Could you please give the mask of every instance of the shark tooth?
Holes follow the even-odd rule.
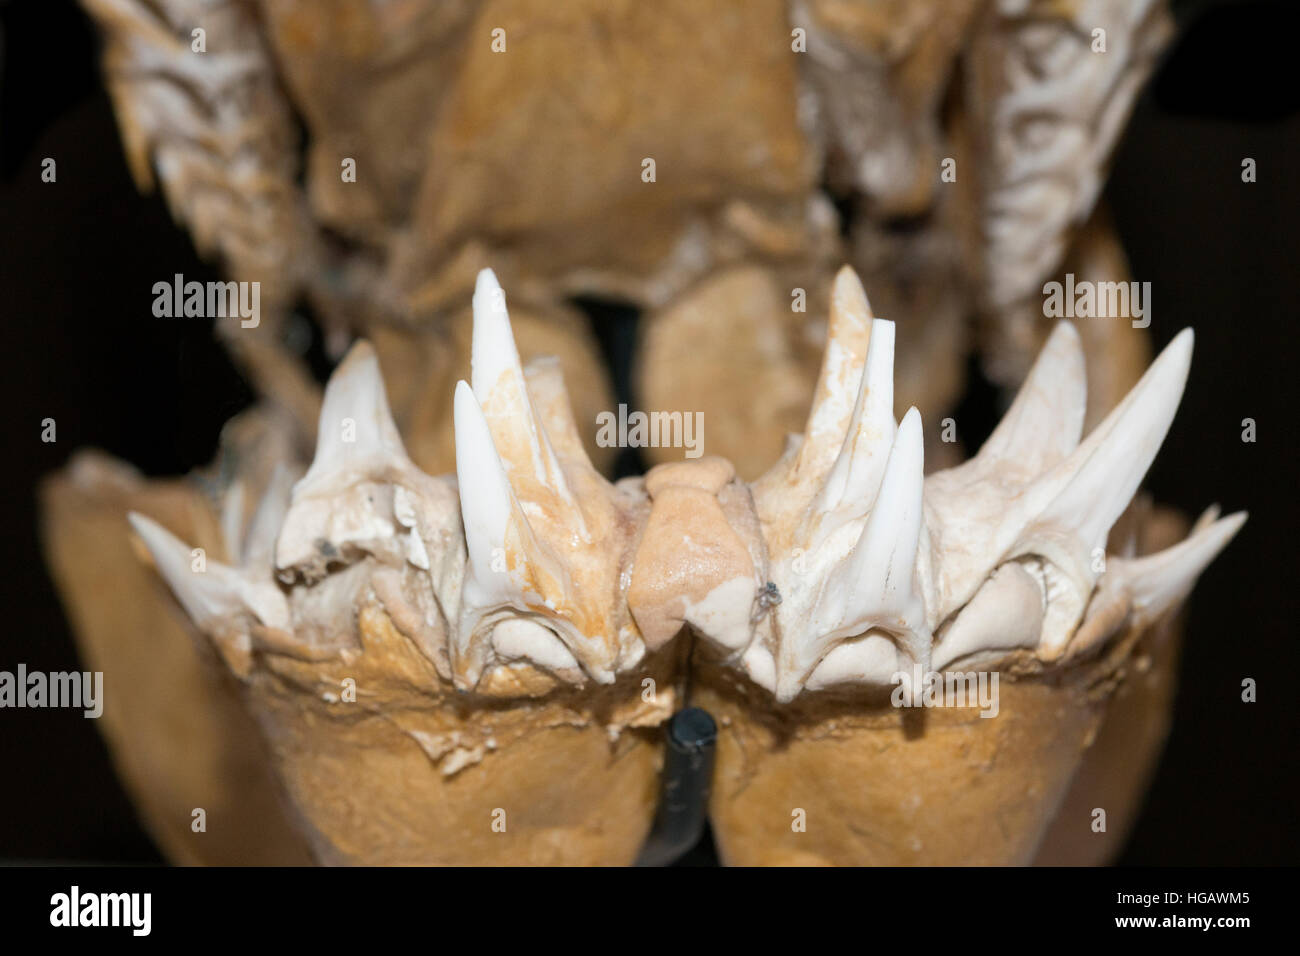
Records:
[[[507,312],[504,293],[491,269],[483,269],[479,273],[473,298],[472,387],[502,459],[517,484],[527,481],[541,485],[553,493],[580,519],[546,430],[534,409]]]
[[[1127,595],[1140,624],[1151,623],[1184,599],[1201,573],[1228,544],[1247,520],[1247,512],[1240,512],[1215,520],[1211,517],[1217,509],[1207,512],[1208,521],[1202,520],[1182,542],[1153,554],[1131,559],[1110,558],[1101,588],[1119,590]]]
[[[401,564],[405,554],[400,528],[393,513],[393,487],[400,484],[417,493],[427,489],[434,480],[423,473],[410,461],[392,418],[378,361],[369,343],[358,340],[331,376],[322,403],[315,456],[305,475],[293,488],[291,504],[276,544],[276,566],[284,576],[314,581],[322,579],[331,565],[352,562],[368,552],[391,564]]]
[[[633,516],[645,510],[645,494],[633,485],[612,486],[592,467],[581,442],[557,364],[542,361],[522,370],[502,292],[490,270],[480,272],[474,299],[473,384],[458,384],[454,409],[458,482],[469,558],[461,596],[455,652],[457,679],[464,686],[479,686],[492,668],[528,662],[567,681],[613,682],[616,672],[638,661],[647,650],[624,599],[636,523]]]
[[[873,630],[886,632],[898,641],[897,665],[909,669],[914,662],[928,668],[930,633],[925,623],[924,605],[915,586],[914,572],[922,520],[923,439],[919,412],[913,408],[906,414],[893,442],[880,484],[855,545],[838,563],[822,565],[812,601],[800,600],[801,590],[793,586],[782,592],[784,598],[777,617],[781,624],[780,650],[778,654],[776,696],[781,702],[793,699],[819,662],[835,645]],[[879,656],[881,634],[863,646],[871,656]]]
[[[262,624],[284,630],[289,629],[289,611],[284,595],[269,578],[259,580],[235,568],[192,555],[192,549],[150,518],[132,511],[127,515],[131,526],[147,547],[158,569],[187,613],[201,628],[211,629],[243,615],[252,615]]]

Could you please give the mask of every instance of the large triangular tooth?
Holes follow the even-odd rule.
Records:
[[[924,605],[916,591],[914,574],[922,520],[923,440],[919,411],[910,408],[897,432],[875,500],[855,547],[844,561],[827,574],[816,604],[807,618],[787,626],[777,663],[776,697],[783,702],[794,698],[820,660],[840,641],[877,627],[896,636],[909,657],[928,667],[930,634],[925,622]]]
[[[473,299],[473,330],[471,356],[473,392],[488,423],[499,453],[506,464],[520,493],[529,498],[528,479],[540,484],[572,506],[572,497],[548,436],[532,405],[507,311],[504,294],[491,268],[479,272]]]
[[[1039,549],[1069,574],[1082,573],[1090,588],[1096,574],[1090,571],[1093,551],[1104,546],[1108,532],[1128,505],[1161,446],[1177,410],[1186,383],[1194,341],[1192,329],[1185,329],[1174,338],[1131,391],[1073,453],[1027,490],[1019,509],[1027,527],[1008,557],[1034,553]]]
[[[1238,512],[1221,519],[1198,525],[1187,538],[1178,544],[1151,555],[1129,560],[1111,558],[1106,575],[1114,576],[1116,584],[1129,595],[1134,611],[1145,621],[1155,620],[1189,593],[1201,573],[1234,537],[1248,517],[1247,512]]]
[[[1079,335],[1072,323],[1062,321],[1055,327],[1008,410],[978,453],[977,459],[1014,463],[1016,467],[1037,475],[1056,465],[1074,451],[1081,437],[1087,402],[1085,361]]]
[[[895,328],[893,322],[876,318],[871,324],[870,341],[853,413],[841,448],[814,506],[820,514],[832,514],[846,510],[860,517],[875,496],[891,452],[896,430],[893,414],[893,369]]]
[[[397,541],[399,531],[392,516],[391,485],[403,484],[416,489],[431,480],[409,460],[392,417],[377,357],[368,342],[358,341],[333,373],[326,388],[319,423],[316,453],[309,470],[293,488],[292,502],[276,545],[276,564],[282,571],[312,579],[323,577],[332,561],[349,559],[345,551],[358,549],[384,555],[385,560],[402,561],[402,550]]]
[[[821,476],[828,470],[843,445],[855,407],[873,328],[873,314],[860,280],[852,268],[846,265],[837,272],[832,288],[826,346],[811,408],[798,454],[796,470]]]
[[[358,340],[332,374],[325,390],[318,426],[317,447],[310,468],[295,489],[295,497],[312,492],[319,487],[336,483],[340,476],[382,478],[396,472],[414,468],[406,452],[391,413],[377,356],[369,341]]]
[[[291,629],[287,599],[271,581],[257,582],[235,569],[215,561],[203,559],[203,570],[194,570],[194,557],[191,548],[152,519],[135,512],[129,512],[128,521],[149,550],[159,571],[188,615],[204,631],[210,633],[249,614],[265,625],[283,631]]]

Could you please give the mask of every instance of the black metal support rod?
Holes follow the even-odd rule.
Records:
[[[701,708],[690,707],[677,712],[666,725],[666,744],[659,803],[652,829],[638,859],[638,866],[667,866],[691,849],[699,839],[704,828],[713,773],[717,727],[711,715]]]

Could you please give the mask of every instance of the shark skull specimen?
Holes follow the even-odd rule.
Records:
[[[1057,326],[1007,414],[977,455],[960,466],[924,475],[923,421],[915,407],[894,419],[894,323],[875,317],[856,274],[843,268],[832,287],[828,340],[807,426],[768,473],[749,484],[717,456],[658,465],[643,478],[609,483],[589,461],[555,362],[520,363],[502,291],[490,269],[477,277],[471,381],[457,384],[454,399],[456,475],[431,477],[412,464],[393,421],[374,349],[356,343],[325,388],[314,461],[295,483],[289,462],[275,473],[246,527],[230,521],[229,564],[210,561],[196,571],[190,547],[141,514],[130,520],[179,602],[241,680],[317,858],[332,862],[630,862],[650,823],[657,755],[651,728],[672,712],[685,683],[723,722],[712,816],[724,857],[735,862],[1023,862],[1031,858],[1139,637],[1177,604],[1246,518],[1208,513],[1185,541],[1151,555],[1107,554],[1107,543],[1171,425],[1191,363],[1192,331],[1179,333],[1123,401],[1086,436],[1083,351],[1073,325]],[[923,673],[949,680],[975,672],[1000,676],[995,720],[964,709],[916,714],[897,706],[897,689]],[[801,812],[814,818],[806,832],[789,825]]]

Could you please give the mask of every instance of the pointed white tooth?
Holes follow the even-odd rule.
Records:
[[[150,518],[132,511],[127,518],[150,552],[160,573],[192,620],[203,629],[251,612],[264,624],[284,630],[289,629],[289,610],[283,594],[271,583],[255,584],[234,569],[220,563],[205,559],[203,571],[194,570],[192,549]]]
[[[391,414],[378,361],[372,345],[360,339],[332,374],[325,391],[319,422],[316,453],[309,469],[294,494],[304,493],[345,473],[354,479],[364,476],[379,477],[390,469],[412,467]]]
[[[1147,620],[1153,620],[1179,601],[1188,593],[1201,573],[1235,535],[1247,518],[1247,512],[1238,512],[1199,528],[1180,543],[1155,554],[1131,560],[1113,559],[1109,568],[1130,596],[1134,607]]]
[[[980,450],[978,458],[1012,462],[1030,474],[1038,475],[1057,464],[1076,449],[1080,439],[1086,410],[1086,373],[1083,353],[1077,329],[1070,322],[1062,321],[1056,326],[1009,409]]]
[[[906,414],[891,449],[880,488],[859,541],[847,565],[849,586],[857,589],[855,604],[859,614],[865,617],[882,609],[896,618],[914,610],[916,600],[913,583],[922,517],[924,458],[922,424],[918,410],[913,407]],[[921,620],[908,620],[908,626],[921,626]]]
[[[471,356],[473,392],[490,427],[502,459],[512,470],[517,469],[565,498],[569,498],[565,481],[545,431],[532,407],[505,303],[505,295],[491,269],[482,269],[479,274],[473,299],[473,330]]]
[[[922,519],[922,493],[924,476],[923,437],[919,412],[913,407],[905,416],[894,440],[876,498],[857,543],[848,558],[830,573],[808,620],[798,625],[807,637],[800,646],[784,642],[777,669],[776,696],[786,702],[797,694],[811,671],[836,643],[877,626],[898,636],[908,654],[928,667],[929,631],[924,622],[924,607],[915,590],[913,578]]]
[[[285,521],[290,505],[295,476],[293,470],[282,463],[277,463],[261,499],[251,519],[243,547],[241,566],[257,570],[273,570],[277,537]]]
[[[1049,536],[1068,530],[1076,536],[1086,554],[1104,545],[1108,532],[1132,498],[1161,445],[1176,412],[1186,382],[1193,346],[1193,333],[1189,327],[1178,334],[1132,390],[1072,454],[1031,490],[1030,500],[1045,490],[1054,491],[1053,499],[1034,521],[1032,528],[1046,528]]]
[[[896,429],[893,413],[893,368],[895,327],[893,322],[876,319],[871,322],[870,341],[854,410],[843,445],[818,499],[817,506],[822,513],[847,508],[861,515],[874,497],[881,480],[894,438]]]
[[[820,474],[828,468],[842,447],[858,394],[872,330],[872,311],[860,281],[854,271],[846,264],[836,275],[833,286],[825,352],[799,455],[798,469]]]
[[[512,491],[485,417],[469,384],[462,380],[457,384],[454,401],[454,420],[457,475],[470,572],[466,577],[465,585],[471,602],[478,604],[487,604],[513,597],[509,576],[503,568],[509,528],[516,511]]]

